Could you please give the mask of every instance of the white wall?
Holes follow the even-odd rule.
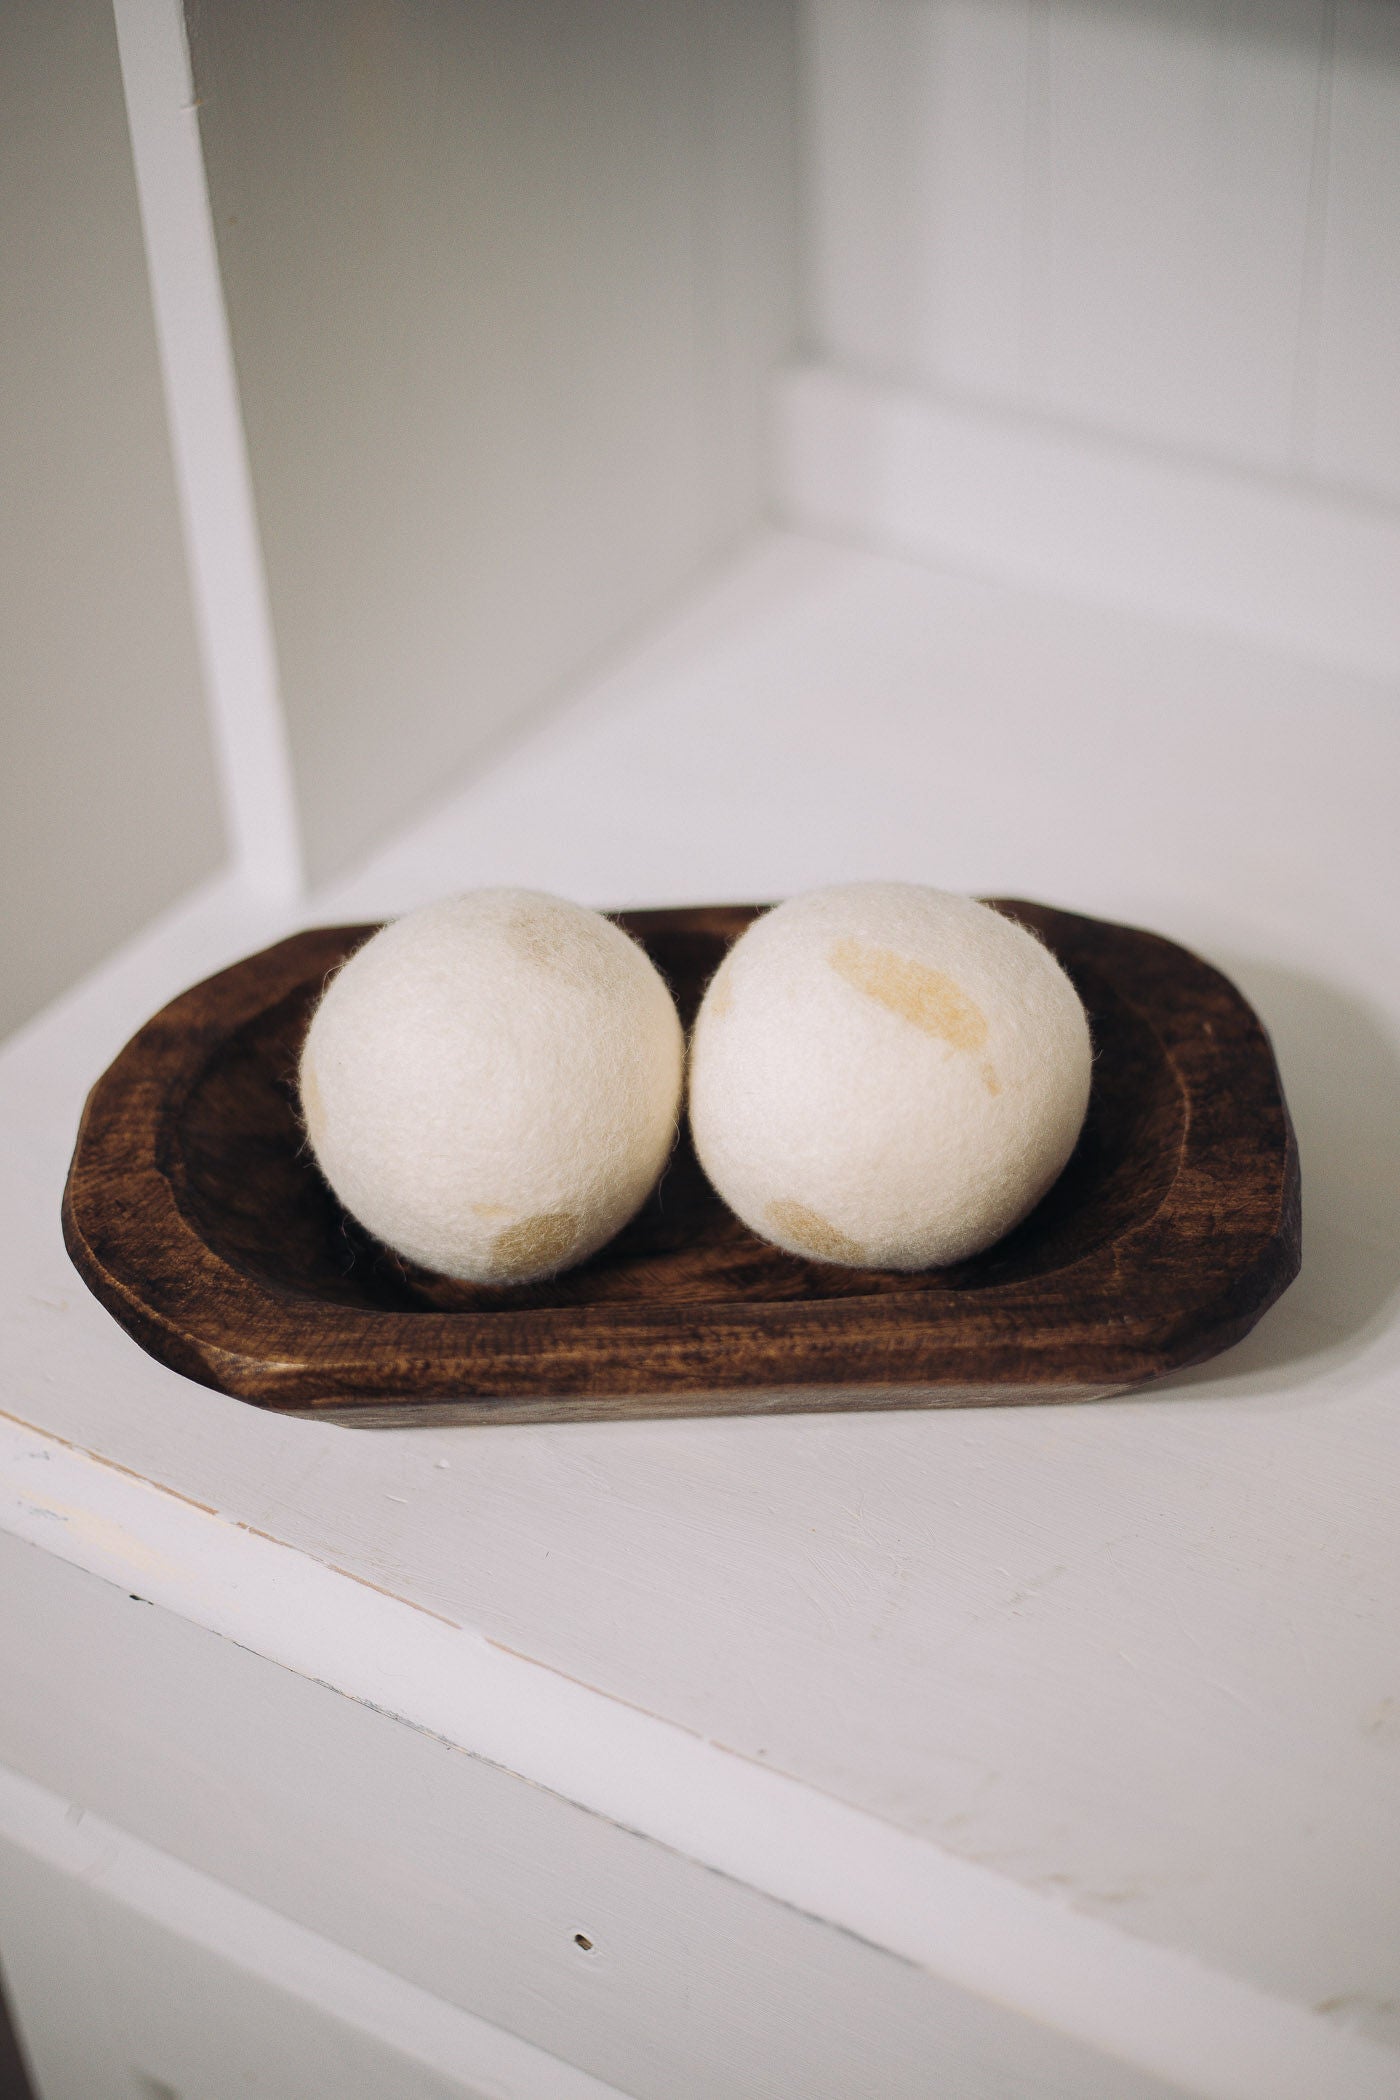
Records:
[[[809,339],[816,354],[852,372],[1055,419],[1204,462],[1251,468],[1400,503],[1400,14],[1388,0],[835,0],[809,0],[805,11]]]
[[[507,8],[482,0],[310,0],[293,10],[266,0],[233,8],[193,1],[189,14],[196,87],[309,867],[323,875],[432,796],[511,722],[678,589],[757,517],[761,501],[764,380],[790,343],[795,318],[795,11],[789,0],[538,0]]]
[[[223,860],[224,847],[200,679],[111,9],[106,0],[0,8],[0,304],[0,627],[3,631],[3,758],[0,775],[0,1035],[23,1020]]]

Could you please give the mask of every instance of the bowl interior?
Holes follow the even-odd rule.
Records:
[[[637,1217],[612,1243],[575,1270],[537,1284],[502,1288],[457,1283],[416,1269],[373,1241],[338,1204],[310,1158],[299,1119],[294,1079],[300,1048],[322,981],[319,974],[264,1009],[217,1045],[174,1120],[168,1170],[187,1220],[217,1255],[287,1299],[393,1310],[488,1310],[628,1302],[689,1303],[804,1300],[983,1289],[1053,1273],[1153,1215],[1170,1186],[1186,1123],[1179,1082],[1154,1031],[1096,970],[1061,955],[1088,1010],[1095,1048],[1094,1082],[1086,1125],[1073,1159],[1038,1208],[996,1247],[956,1267],[913,1274],[838,1268],[792,1257],[758,1239],[726,1209],[704,1178],[684,1130],[662,1182]],[[682,915],[655,914],[635,926],[672,989],[688,1028],[707,982],[737,929],[665,923]]]

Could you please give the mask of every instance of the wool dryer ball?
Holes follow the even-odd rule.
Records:
[[[822,890],[793,899],[757,919],[732,949],[706,992],[691,1044],[690,1116],[699,1159],[719,1194],[755,1232],[793,1253],[839,1264],[913,1270],[956,1262],[993,1244],[1034,1207],[1066,1165],[1083,1125],[1090,1090],[1091,1042],[1082,1003],[1056,959],[1018,923],[971,899],[905,883],[869,883]]]
[[[520,889],[488,889],[431,905],[383,928],[334,976],[312,1020],[300,1064],[300,1091],[307,1132],[318,1164],[345,1208],[377,1238],[418,1264],[455,1278],[497,1283],[527,1282],[577,1263],[610,1239],[644,1203],[673,1147],[683,1075],[683,1035],[671,994],[641,947],[603,916],[551,896]]]

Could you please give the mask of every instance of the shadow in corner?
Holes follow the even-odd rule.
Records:
[[[1400,1043],[1384,1018],[1348,991],[1275,967],[1222,956],[1217,961],[1256,1008],[1272,1038],[1299,1144],[1303,1198],[1303,1260],[1299,1278],[1249,1336],[1226,1355],[1165,1380],[1153,1393],[1208,1389],[1213,1393],[1284,1393],[1363,1352],[1392,1322],[1400,1296]]]
[[[36,2100],[10,2013],[7,1995],[2,1975],[0,1977],[0,2100]]]

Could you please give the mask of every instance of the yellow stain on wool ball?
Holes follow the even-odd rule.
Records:
[[[685,1046],[673,999],[645,951],[612,921],[556,897],[517,889],[481,890],[428,907],[382,929],[332,977],[309,1027],[299,1070],[303,1114],[315,1160],[343,1207],[378,1239],[418,1266],[461,1280],[495,1284],[533,1281],[585,1259],[615,1235],[645,1202],[675,1141]]]
[[[706,995],[706,1002],[714,1016],[721,1018],[729,1012],[732,1004],[732,977],[723,963],[710,982]]]
[[[512,1276],[523,1272],[546,1273],[563,1261],[578,1236],[580,1221],[574,1213],[563,1211],[528,1217],[498,1233],[492,1243],[492,1258],[503,1276]]]
[[[834,943],[830,956],[831,967],[850,984],[928,1034],[944,1039],[955,1049],[978,1050],[986,1043],[989,1028],[984,1014],[949,975],[887,949],[872,947],[849,937]]]
[[[1076,1143],[1088,1103],[1092,1055],[1087,1022],[1075,989],[1051,953],[1017,922],[973,900],[915,885],[870,883],[809,893],[758,917],[735,943],[702,1002],[690,1048],[690,1112],[697,1156],[719,1195],[753,1230],[796,1253],[840,1264],[914,1270],[960,1262],[1000,1239],[1038,1202],[1061,1172]]]
[[[977,1051],[985,1045],[988,1035],[987,1017],[950,976],[890,950],[868,946],[850,937],[834,943],[830,956],[831,968],[849,984],[925,1033],[948,1043],[954,1050]],[[981,1068],[982,1083],[993,1093],[1000,1091],[994,1065],[985,1061]]]
[[[864,1249],[809,1207],[789,1199],[780,1199],[768,1205],[767,1218],[781,1241],[819,1260],[854,1266],[864,1265]]]
[[[324,1111],[320,1087],[314,1070],[308,1061],[303,1065],[300,1081],[300,1096],[304,1122],[308,1138],[314,1150],[318,1142],[319,1134],[324,1126]]]

